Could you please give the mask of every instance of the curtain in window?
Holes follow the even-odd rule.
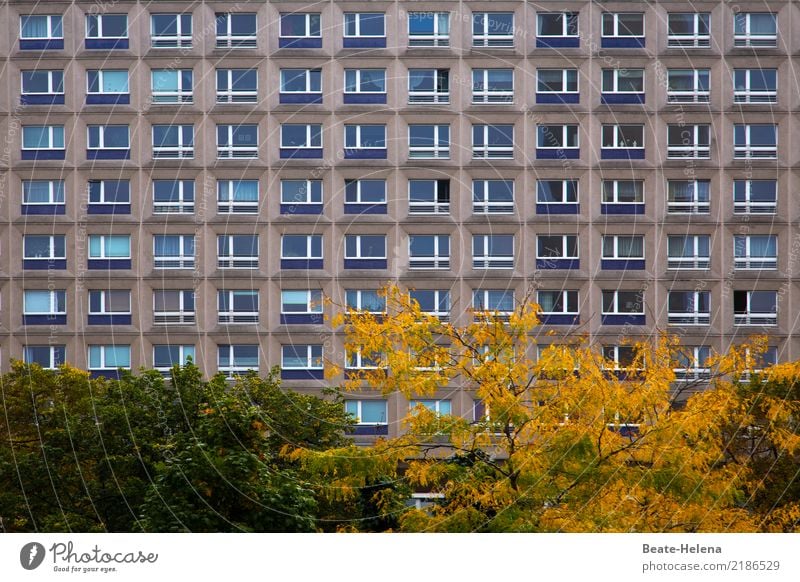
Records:
[[[776,25],[775,16],[771,14],[750,14],[750,33],[754,35],[770,35],[775,33],[776,29]]]
[[[126,257],[130,256],[130,239],[126,236],[108,236],[106,239],[106,244],[107,256],[112,257]]]
[[[750,239],[750,257],[772,257],[776,256],[777,252],[776,237],[772,236],[752,236]]]
[[[693,256],[694,254],[693,238],[689,237],[676,236],[668,238],[668,257],[680,257]],[[622,250],[620,250],[620,254],[622,254]]]
[[[620,257],[641,257],[643,254],[643,237],[620,237],[618,240],[618,249]]]
[[[542,292],[538,294],[538,302],[543,312],[553,312],[556,306],[558,295],[556,292]]]
[[[50,182],[46,181],[37,181],[26,181],[23,183],[24,203],[50,203]],[[56,194],[55,201],[59,201],[63,202],[63,182],[60,188],[55,188]],[[58,193],[60,189],[60,200],[59,200]]]
[[[181,245],[180,244],[181,241],[179,236],[166,236],[160,235],[155,237],[154,246],[154,252],[156,257],[175,257],[180,256]]]
[[[129,93],[128,75],[128,71],[105,71],[102,76],[102,86],[101,91],[104,93]]]
[[[50,313],[50,292],[46,290],[26,290],[24,294],[24,311],[27,313]]]
[[[102,362],[102,346],[89,346],[89,367],[96,369],[101,368]]]
[[[162,70],[154,70],[152,73],[152,86],[154,91],[159,92],[178,92],[178,71]]]
[[[688,181],[669,181],[669,201],[678,202],[692,202],[694,195],[694,190],[693,183]]]
[[[47,16],[40,16],[30,15],[22,18],[22,38],[45,38],[49,37],[48,24]]]
[[[386,401],[382,400],[368,401],[361,401],[361,414],[360,423],[384,423],[387,421],[386,416]]]
[[[111,368],[116,368],[121,367],[126,368],[130,366],[130,346],[106,346],[105,353],[106,367]]]

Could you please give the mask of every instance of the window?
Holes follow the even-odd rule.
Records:
[[[223,269],[235,268],[252,269],[257,269],[259,265],[259,240],[258,235],[218,235],[217,242],[218,268]]]
[[[770,13],[747,13],[739,12],[734,15],[734,46],[739,47],[752,47],[756,48],[777,47],[777,29],[776,14]]]
[[[711,138],[710,125],[677,125],[668,125],[667,134],[667,159],[674,159],[692,158],[696,159],[710,159],[710,142]]]
[[[323,268],[323,235],[285,234],[281,238],[281,268],[286,269],[319,269]]]
[[[281,379],[321,379],[324,377],[323,372],[323,345],[319,344],[298,344],[292,345],[281,345]]]
[[[602,268],[614,269],[618,268],[637,269],[644,269],[644,237],[641,235],[604,235],[602,238],[602,255],[601,264]]]
[[[734,314],[734,325],[777,325],[777,305],[778,293],[775,291],[748,291],[736,290],[733,292]]]
[[[131,210],[130,203],[130,184],[129,180],[90,180],[88,184],[88,199],[89,203],[88,210],[88,214],[129,214]]]
[[[216,69],[216,103],[256,103],[258,100],[258,72],[256,68],[250,69]]]
[[[192,344],[184,345],[162,344],[153,345],[153,368],[163,374],[168,375],[174,366],[183,366],[190,362],[195,361],[195,346]]]
[[[645,43],[644,20],[644,13],[617,13],[603,12],[602,17],[601,42],[601,48],[643,48]]]
[[[89,244],[88,265],[89,269],[97,268],[98,269],[131,269],[131,239],[130,235],[89,235]]]
[[[667,268],[672,270],[689,269],[710,269],[710,253],[711,241],[709,235],[671,235],[667,237],[668,251],[668,255]]]
[[[170,325],[195,324],[195,293],[191,290],[169,289],[153,290],[153,302],[154,324],[159,325]]]
[[[375,315],[381,315],[386,313],[386,303],[385,298],[378,290],[364,290],[348,289],[345,293],[345,302],[347,310],[352,310],[369,313]]]
[[[129,75],[128,70],[87,70],[87,89],[86,104],[130,104]]]
[[[116,289],[114,290],[90,290],[88,294],[89,298],[88,325],[131,325],[131,291],[126,289]]]
[[[23,361],[27,364],[36,364],[45,369],[49,369],[54,370],[66,362],[66,347],[63,345],[26,345],[23,349]]]
[[[568,12],[538,12],[537,15],[536,46],[542,48],[574,48],[579,46],[578,25],[578,13]]]
[[[344,88],[344,103],[352,104],[365,103],[386,103],[386,69],[365,69],[345,69]]]
[[[409,409],[413,412],[419,405],[438,415],[451,415],[451,402],[449,399],[443,400],[425,399],[423,400],[411,400],[409,403]]]
[[[344,209],[345,213],[359,213],[382,214],[386,214],[387,192],[386,180],[380,179],[345,179],[345,192]]]
[[[710,312],[710,292],[706,291],[669,291],[668,296],[668,324],[673,325],[708,325],[711,319]]]
[[[579,244],[577,235],[565,234],[557,234],[553,235],[537,235],[536,258],[536,265],[537,269],[574,269],[579,268]]]
[[[473,269],[512,269],[514,266],[514,235],[491,234],[493,235],[473,235],[472,240],[473,262]]]
[[[282,158],[302,157],[303,158],[322,158],[322,124],[281,124],[280,129],[280,154]]]
[[[409,210],[409,214],[449,214],[450,206],[450,183],[449,179],[436,180],[412,180],[408,181]]]
[[[408,128],[409,142],[409,157],[417,159],[448,159],[450,155],[450,125],[409,124]]]
[[[644,182],[641,180],[602,180],[601,185],[602,196],[601,201],[601,212],[605,214],[644,214]]]
[[[360,350],[355,351],[349,351],[346,353],[345,364],[346,373],[352,372],[356,372],[360,370],[375,370],[386,367],[381,354],[374,354],[366,355]]]
[[[563,125],[536,125],[536,138],[537,158],[554,159],[558,158],[569,159],[577,159],[579,155],[579,140],[578,125],[565,124]]]
[[[23,160],[50,159],[64,159],[65,153],[64,125],[28,125],[22,127],[22,150],[21,155]]]
[[[62,325],[66,324],[66,290],[59,290],[51,289],[37,290],[25,289],[23,297],[23,325],[49,324],[50,325]]]
[[[318,13],[280,13],[280,27],[279,48],[322,48],[321,27],[321,15]]]
[[[258,157],[258,126],[255,124],[243,124],[239,125],[217,125],[217,157],[220,159],[241,159],[243,158],[254,159]]]
[[[345,409],[347,413],[353,416],[359,425],[387,425],[387,400],[347,400],[345,403]]]
[[[472,154],[474,159],[513,159],[514,155],[514,125],[487,125],[481,124],[472,126]]]
[[[710,211],[710,180],[668,180],[667,185],[667,212],[670,214],[708,214]]]
[[[299,324],[303,323],[320,324],[323,322],[322,316],[323,310],[323,299],[321,290],[281,290],[281,301],[280,324]]]
[[[637,358],[637,351],[633,346],[621,345],[605,345],[602,347],[603,357],[606,361],[606,365],[608,369],[620,372],[632,372],[641,371],[640,367],[634,368]],[[623,374],[622,378],[626,378]]]
[[[493,180],[473,180],[472,185],[473,213],[478,214],[514,214],[514,180]]]
[[[668,48],[706,48],[710,47],[710,13],[668,13]]]
[[[23,235],[23,269],[66,269],[66,237],[63,235]]]
[[[153,155],[153,159],[190,159],[194,157],[194,125],[152,125]]]
[[[734,102],[739,103],[777,103],[777,69],[760,69],[734,69],[733,73],[734,93]]]
[[[536,77],[536,103],[578,103],[579,99],[578,70],[573,68],[565,69],[557,69],[537,68]]]
[[[258,180],[217,180],[217,193],[218,213],[225,214],[257,214],[259,209],[259,184]]]
[[[447,290],[409,290],[410,299],[417,302],[421,311],[429,316],[436,317],[443,322],[449,321],[450,309],[450,292]]]
[[[323,198],[323,186],[321,180],[281,180],[281,214],[318,214],[322,212]]]
[[[280,103],[322,103],[322,70],[318,69],[281,69],[280,76]]]
[[[88,137],[87,144],[87,159],[129,159],[130,155],[130,141],[129,126],[125,125],[88,125],[87,130]]]
[[[129,49],[128,34],[128,18],[127,14],[86,14],[86,36],[85,45],[87,49]]]
[[[65,184],[63,180],[22,180],[22,214],[65,214]]]
[[[579,323],[579,296],[577,290],[537,290],[536,301],[540,309],[538,316],[540,323],[544,325],[575,324]]]
[[[20,103],[24,105],[31,104],[64,104],[64,93],[63,70],[23,70],[21,73],[21,90]]]
[[[478,12],[473,13],[472,22],[473,47],[513,47],[515,30],[514,25],[514,16],[513,12]]]
[[[734,158],[741,159],[750,159],[754,158],[767,159],[773,159],[777,158],[777,154],[778,126],[770,124],[736,124],[734,127]]]
[[[168,104],[193,103],[193,71],[190,69],[180,69],[176,70],[164,69],[153,69],[151,73],[152,102],[155,104]]]
[[[387,153],[386,146],[386,125],[372,124],[357,125],[345,124],[344,128],[345,154],[345,159],[379,159],[386,158]]]
[[[90,372],[100,373],[94,375],[105,375],[115,377],[119,368],[130,369],[131,363],[131,350],[130,345],[88,345],[88,359]]]
[[[426,103],[445,104],[449,103],[449,69],[409,69],[408,74],[408,103]]]
[[[601,103],[606,104],[631,104],[644,103],[645,99],[644,82],[644,69],[614,68],[616,69],[603,69],[602,74]]]
[[[734,268],[742,270],[755,270],[768,269],[772,270],[777,269],[777,236],[773,235],[738,235],[734,237]]]
[[[450,14],[445,12],[411,12],[407,13],[408,23],[409,47],[445,47],[449,46],[450,18]]]
[[[64,48],[63,26],[62,15],[50,15],[37,14],[33,15],[20,15],[20,49],[25,50],[59,50]]]
[[[578,180],[547,180],[539,179],[536,181],[537,211],[538,214],[555,214],[559,213],[568,214],[577,214],[579,202],[578,197],[578,190],[579,184]]]
[[[223,324],[254,324],[259,322],[259,295],[258,291],[250,290],[223,290],[217,292],[218,323]]]
[[[507,318],[515,310],[515,302],[513,292],[509,290],[495,289],[489,289],[485,290],[474,290],[472,306],[475,311],[491,312],[501,317]]]
[[[708,103],[710,99],[710,69],[668,69],[667,101],[670,103]]]
[[[151,14],[151,46],[154,48],[192,48],[192,13],[182,13],[180,14]]]
[[[344,242],[345,246],[344,265],[344,269],[353,268],[362,268],[383,269],[387,268],[386,241],[386,235],[346,235]]]
[[[154,235],[153,239],[154,243],[154,269],[194,269],[195,265],[195,239],[194,235]]]
[[[229,378],[252,371],[258,374],[259,368],[259,348],[258,344],[243,344],[239,345],[218,345],[218,371],[224,374]]]
[[[386,48],[385,14],[372,12],[354,13],[345,12],[344,17],[344,29],[343,48]]]
[[[768,346],[763,353],[752,353],[749,348],[745,348],[745,362],[753,368],[752,373],[761,373],[766,369],[778,363],[778,351],[776,346]],[[750,371],[745,371],[740,378],[743,381],[748,381],[751,376]]]
[[[423,270],[438,269],[447,270],[450,268],[450,239],[449,235],[409,235],[409,269],[416,270],[416,269]]]
[[[472,74],[472,103],[513,103],[514,99],[514,80],[513,69],[473,69]]]
[[[601,131],[601,159],[644,159],[644,125],[636,124],[614,125],[603,125]]]
[[[607,325],[620,325],[629,324],[640,325],[644,324],[644,296],[642,291],[615,290],[611,291],[605,289],[602,293],[602,324]]]
[[[193,214],[195,203],[195,185],[193,180],[153,180],[153,214]]]
[[[734,214],[775,214],[777,207],[777,180],[734,180],[733,188],[734,204]]]
[[[257,44],[257,19],[255,13],[216,13],[216,48],[256,48]]]

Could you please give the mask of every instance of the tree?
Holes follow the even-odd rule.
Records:
[[[666,335],[630,344],[633,358],[622,366],[605,358],[581,336],[536,351],[537,306],[526,298],[511,315],[476,311],[472,323],[459,327],[422,312],[418,304],[395,286],[386,290],[387,316],[349,310],[333,323],[344,326],[346,350],[382,363],[381,367],[350,372],[342,382],[343,391],[374,390],[386,395],[398,393],[410,400],[434,396],[439,386],[463,387],[476,397],[476,418],[441,416],[419,406],[404,421],[405,434],[379,442],[369,449],[297,453],[306,466],[342,486],[330,489],[345,499],[377,475],[404,479],[410,488],[443,494],[441,501],[423,510],[404,511],[399,519],[399,529],[414,531],[756,531],[760,522],[752,496],[748,499],[755,464],[737,464],[728,433],[747,425],[748,420],[735,415],[730,380],[738,356],[718,356],[714,365],[721,372],[709,391],[690,399],[684,408],[674,407],[672,386],[678,341]],[[769,443],[777,445],[786,470],[796,461],[795,436],[779,441],[777,432]],[[791,411],[781,409],[781,419],[798,418]],[[749,461],[768,462],[755,452]],[[331,375],[342,371],[333,365]]]

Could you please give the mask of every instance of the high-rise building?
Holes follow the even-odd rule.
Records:
[[[2,67],[0,186],[0,359],[5,369],[13,357],[52,367],[65,360],[99,375],[115,375],[119,367],[163,369],[190,356],[207,375],[281,366],[286,387],[315,390],[325,385],[325,361],[356,367],[375,364],[343,350],[341,336],[326,319],[344,305],[380,311],[383,301],[374,291],[392,280],[411,290],[425,310],[464,324],[472,306],[510,312],[530,288],[543,310],[543,344],[557,342],[560,334],[585,333],[620,365],[631,355],[620,339],[673,330],[691,349],[679,381],[702,379],[708,354],[759,332],[771,336],[766,361],[797,358],[798,243],[798,145],[800,7],[779,1],[735,6],[720,2],[456,1],[200,1],[28,2],[9,0],[0,7]],[[346,405],[368,432],[385,433],[409,405],[404,399],[355,396]],[[443,413],[480,414],[468,389],[444,388],[426,404]]]

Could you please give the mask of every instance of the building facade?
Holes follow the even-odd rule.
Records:
[[[11,0],[1,7],[0,134],[5,136],[0,172],[0,364],[6,370],[12,357],[54,366],[65,360],[98,375],[115,376],[119,367],[166,369],[190,355],[207,375],[281,366],[286,387],[316,391],[326,384],[324,364],[371,365],[344,353],[341,334],[327,320],[344,305],[381,311],[375,290],[391,280],[412,291],[424,309],[465,324],[473,307],[509,311],[530,291],[543,310],[542,345],[557,342],[560,334],[584,333],[622,366],[629,355],[620,339],[652,336],[661,329],[678,333],[695,354],[678,375],[687,381],[702,378],[706,356],[757,333],[770,334],[767,362],[798,358],[798,187],[800,9],[791,3],[516,1],[204,1],[26,2]],[[408,401],[362,396],[346,404],[370,433],[385,433],[407,411]],[[476,413],[472,394],[464,387],[445,387],[427,406],[465,416]]]

